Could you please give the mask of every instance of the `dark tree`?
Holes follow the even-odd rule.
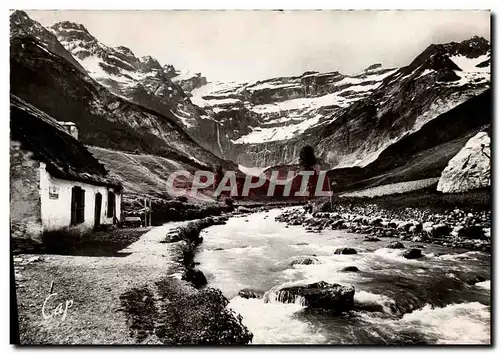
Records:
[[[299,163],[301,167],[305,170],[311,170],[317,162],[314,151],[313,147],[306,145],[301,149],[299,157]]]

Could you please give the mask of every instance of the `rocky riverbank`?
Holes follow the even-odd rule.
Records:
[[[170,230],[160,243],[178,243],[176,259],[183,269],[180,279],[193,286],[192,293],[185,297],[182,291],[171,292],[172,286],[159,286],[168,292],[163,298],[160,305],[169,308],[169,316],[175,312],[174,320],[166,317],[162,318],[164,329],[161,333],[165,332],[165,338],[164,343],[171,344],[249,344],[252,340],[253,334],[243,325],[241,316],[226,307],[229,302],[219,290],[207,287],[207,281],[203,272],[196,268],[197,263],[193,261],[198,245],[203,242],[203,237],[199,235],[203,229],[215,225],[223,225],[228,220],[229,216],[214,216],[193,221]]]
[[[466,211],[457,208],[439,213],[432,212],[426,209],[417,208],[389,209],[382,208],[375,204],[366,204],[353,205],[334,205],[330,212],[324,212],[314,211],[310,214],[306,208],[287,211],[275,218],[278,222],[285,222],[290,225],[302,225],[310,232],[319,232],[325,229],[344,230],[348,232],[366,234],[366,241],[378,241],[380,237],[388,237],[415,242],[422,242],[439,244],[444,246],[489,252],[491,251],[491,211]]]

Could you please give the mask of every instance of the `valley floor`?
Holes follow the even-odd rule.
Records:
[[[200,291],[181,279],[185,268],[183,262],[183,241],[166,243],[166,236],[189,222],[179,221],[152,228],[126,229],[99,232],[77,249],[57,254],[14,254],[15,287],[17,303],[20,343],[25,345],[46,344],[169,344],[181,341],[203,343],[204,337],[199,335],[213,324],[199,324],[202,320],[217,317],[220,312],[225,316],[224,297],[208,288]],[[490,190],[479,190],[469,193],[449,195],[434,192],[433,186],[398,194],[389,187],[388,195],[362,196],[341,196],[333,209],[324,207],[329,203],[316,203],[316,211],[308,215],[299,206],[280,217],[290,225],[301,225],[306,227],[305,233],[320,233],[329,229],[368,235],[364,241],[381,241],[376,237],[391,237],[414,243],[436,243],[442,246],[464,248],[482,251],[490,251],[491,199]],[[175,316],[164,316],[165,311],[178,311],[186,326],[176,332]],[[235,214],[267,209],[251,203],[239,203],[240,209]],[[165,331],[175,331],[175,338],[165,338]],[[170,299],[175,299],[174,305],[169,305]],[[223,316],[221,321],[233,321]],[[215,303],[215,308],[205,307]]]

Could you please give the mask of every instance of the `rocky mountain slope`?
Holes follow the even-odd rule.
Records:
[[[237,163],[244,172],[250,167],[269,173],[274,169],[285,170],[297,164],[300,148],[308,143],[314,147],[323,169],[335,168],[331,173],[342,185],[344,181],[354,184],[349,189],[439,176],[448,162],[465,144],[467,140],[491,122],[490,43],[478,36],[458,43],[431,45],[405,67],[387,69],[377,63],[356,74],[306,72],[302,75],[242,83],[209,82],[199,73],[181,72],[148,56],[139,58],[126,47],[108,47],[101,43],[81,25],[69,22],[59,22],[47,30],[20,11],[11,15],[11,91],[61,120],[73,120],[81,127],[81,139],[88,144],[112,149],[158,155],[197,167],[206,167],[221,163],[227,168],[237,168],[236,164],[221,159],[228,159]]]
[[[300,148],[306,144],[313,145],[327,167],[365,166],[374,161],[383,150],[406,135],[418,131],[424,124],[482,92],[490,86],[490,66],[491,54],[489,41],[476,37],[457,43],[431,45],[408,65],[401,68],[384,68],[379,64],[375,64],[355,75],[345,75],[338,72],[321,73],[307,72],[299,76],[283,77],[245,83],[209,83],[200,73],[180,72],[170,65],[162,65],[152,57],[137,58],[127,47],[112,48],[102,44],[81,25],[68,22],[59,22],[49,29],[90,76],[116,95],[171,117],[197,142],[221,158],[232,160],[243,166],[263,168],[278,165],[296,164]]]
[[[486,90],[490,85],[490,43],[482,38],[474,37],[462,42],[429,46],[407,66],[399,68],[384,68],[379,64],[373,65],[355,75],[344,75],[338,72],[323,73],[307,72],[300,76],[276,78],[249,83],[210,83],[191,91],[193,103],[205,109],[213,120],[199,120],[195,126],[186,128],[200,140],[213,141],[209,148],[214,152],[247,166],[258,166],[262,167],[297,163],[299,149],[306,144],[314,146],[321,158],[332,167],[364,166],[375,160],[380,152],[406,135],[419,130],[424,124]]]
[[[65,49],[58,40],[57,37],[48,31],[39,23],[30,19],[24,11],[14,11],[10,17],[10,38],[29,37],[36,38],[47,50],[60,56],[67,60],[83,73],[87,72],[85,70],[71,54],[65,50]]]
[[[104,45],[91,35],[83,25],[65,21],[54,24],[49,29],[64,47],[88,73],[92,78],[105,87],[112,93],[165,115],[172,116],[178,123],[188,127],[195,121],[205,117],[205,112],[192,104],[182,88],[193,89],[206,83],[206,79],[199,74],[178,71],[171,65],[162,65],[155,59],[150,56],[138,57],[127,47],[121,46],[115,48]]]
[[[439,178],[450,160],[460,151],[471,137],[488,127],[492,119],[492,93],[490,89],[462,103],[425,124],[418,130],[403,137],[383,150],[374,161],[362,167],[358,166],[332,169],[329,173],[329,177],[337,182],[336,190],[340,192],[389,184],[433,178]]]
[[[199,168],[210,169],[215,165],[221,164],[227,168],[236,168],[235,164],[222,160],[196,143],[179,125],[174,114],[165,115],[131,102],[115,95],[80,69],[79,65],[70,60],[72,55],[61,46],[57,46],[53,35],[36,22],[32,21],[23,12],[15,12],[11,17],[12,27],[10,48],[11,92],[60,121],[74,121],[79,129],[79,139],[85,144],[126,151],[153,154],[188,165],[194,169]],[[25,21],[21,26],[19,19]],[[52,47],[58,49],[53,52]]]

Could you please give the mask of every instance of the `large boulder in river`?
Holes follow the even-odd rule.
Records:
[[[321,263],[316,257],[312,256],[298,256],[291,260],[290,263],[291,266],[296,265],[302,265],[319,264]]]
[[[344,267],[341,271],[342,272],[359,272],[359,269],[355,266],[348,266]]]
[[[476,225],[472,225],[472,226],[457,228],[454,229],[458,237],[469,239],[484,239],[488,238],[485,235],[484,229],[480,226]]]
[[[433,226],[432,235],[433,237],[437,238],[447,236],[451,233],[453,229],[449,226],[445,224],[438,224]]]
[[[313,284],[294,286],[290,286],[279,289],[276,295],[277,301],[285,303],[295,303],[299,301],[304,306],[315,308],[329,309],[336,313],[346,312],[352,310],[354,303],[354,296],[355,290],[353,286],[345,286],[338,284],[332,284],[322,281]]]
[[[389,243],[387,246],[387,248],[396,249],[402,249],[406,247],[402,244],[402,243],[398,241],[396,241]]]
[[[357,251],[355,249],[351,248],[343,247],[345,248],[339,248],[335,250],[334,254],[338,254],[347,255],[357,254]]]
[[[437,186],[437,190],[446,193],[455,193],[464,192],[475,189],[487,187],[491,185],[490,158],[491,154],[490,147],[490,138],[486,132],[479,132],[467,142],[465,146],[450,160],[447,166],[442,173]]]
[[[240,297],[248,299],[253,298],[262,298],[264,294],[264,291],[251,289],[246,288],[239,291],[238,294]]]
[[[402,256],[407,259],[415,259],[423,257],[423,256],[420,249],[415,248],[411,248],[403,253]]]

